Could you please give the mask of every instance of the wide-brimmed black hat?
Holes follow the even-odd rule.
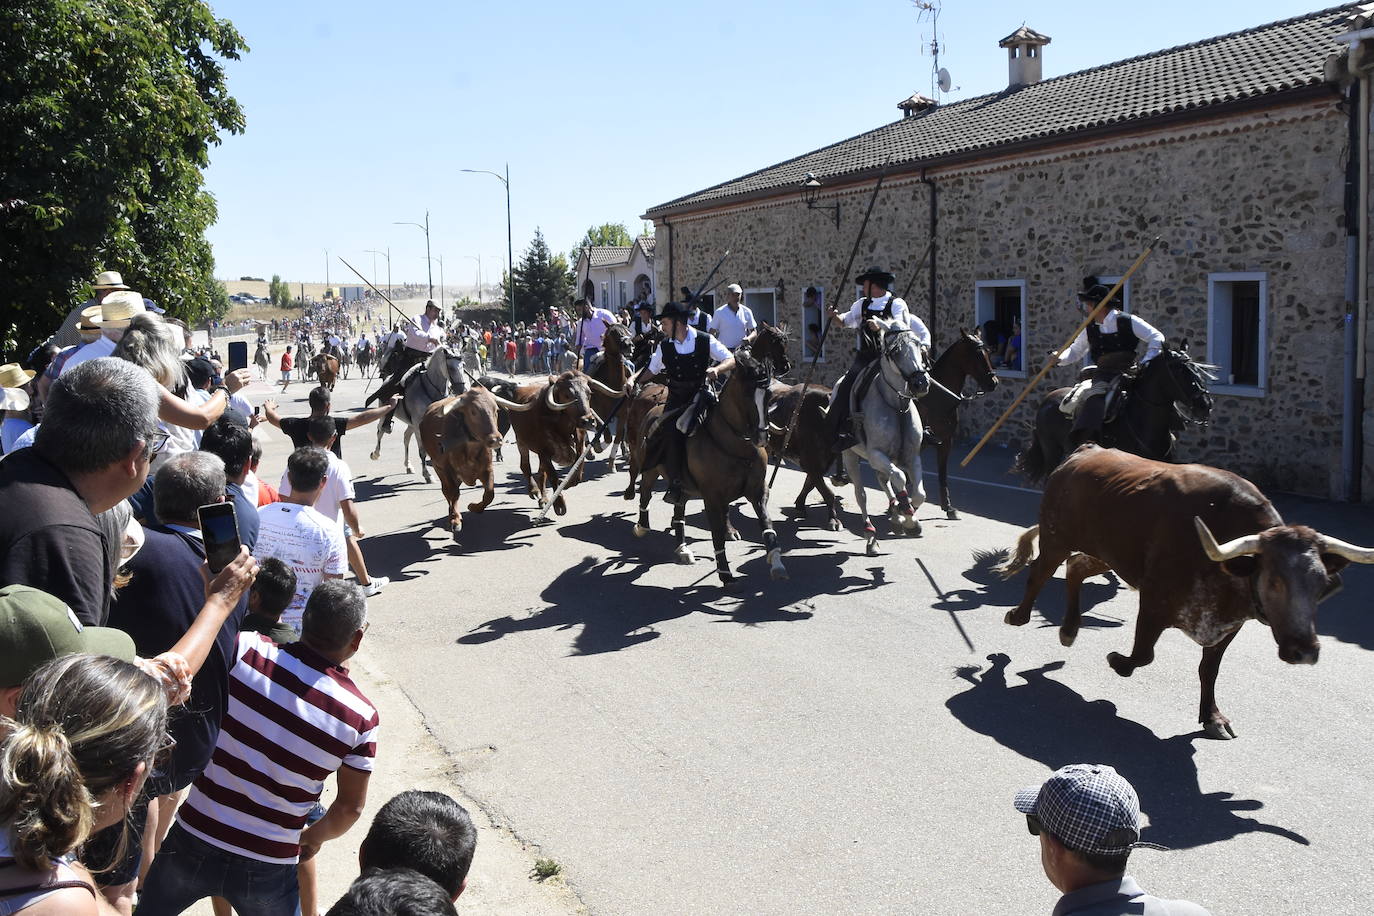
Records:
[[[689,319],[690,315],[690,309],[680,303],[671,301],[663,306],[661,311],[653,317],[656,319],[671,318],[685,321]]]
[[[1106,298],[1111,289],[1108,285],[1100,283],[1092,285],[1078,293],[1078,298],[1082,301],[1095,305]],[[1121,293],[1119,289],[1116,294],[1112,297],[1111,303],[1119,303],[1121,300]]]
[[[895,280],[895,276],[890,272],[879,266],[871,266],[855,278],[855,284],[861,284],[867,281],[875,283],[885,289],[889,289]]]

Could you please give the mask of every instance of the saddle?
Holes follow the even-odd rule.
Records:
[[[1105,383],[1106,387],[1103,418],[1104,424],[1114,419],[1119,414],[1122,407],[1129,397],[1130,383],[1134,378],[1134,373],[1121,373]],[[1088,377],[1081,380],[1073,386],[1059,403],[1060,412],[1071,419],[1075,417],[1088,397],[1094,393],[1094,388],[1101,386],[1104,382]]]

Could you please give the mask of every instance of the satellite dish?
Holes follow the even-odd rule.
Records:
[[[949,92],[952,84],[951,77],[947,69],[942,67],[937,72],[937,84],[941,92]]]

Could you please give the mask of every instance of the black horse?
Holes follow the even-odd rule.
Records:
[[[948,518],[957,520],[958,514],[952,504],[948,483],[948,463],[958,426],[958,411],[960,404],[969,399],[961,394],[968,378],[972,378],[978,387],[973,397],[980,397],[994,390],[999,381],[986,348],[980,337],[961,327],[959,338],[945,350],[935,362],[929,375],[935,383],[925,397],[916,402],[921,419],[927,431],[926,442],[936,446],[941,505]]]
[[[1126,381],[1115,396],[1120,401],[1109,409],[1109,416],[1097,438],[1098,444],[1157,460],[1168,460],[1180,433],[1188,424],[1203,425],[1208,421],[1214,404],[1207,384],[1215,380],[1214,367],[1193,361],[1188,354],[1186,340],[1180,348],[1166,347],[1152,360],[1139,369],[1134,379]],[[1037,411],[1031,442],[1017,457],[1014,467],[1034,483],[1041,483],[1073,449],[1071,438],[1072,419],[1060,411],[1060,404],[1071,389],[1063,388],[1051,392],[1043,398]]]

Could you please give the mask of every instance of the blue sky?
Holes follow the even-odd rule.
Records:
[[[442,256],[448,285],[473,284],[480,255],[488,283],[497,277],[506,249],[505,193],[499,180],[459,169],[510,170],[515,258],[540,226],[554,251],[568,251],[592,223],[623,222],[637,234],[645,208],[897,119],[896,104],[914,91],[931,92],[930,21],[908,0],[782,3],[710,0],[674,5],[608,0],[595,4],[318,0],[220,0],[214,12],[233,21],[253,50],[227,66],[230,90],[246,109],[247,131],[212,149],[206,185],[219,203],[219,221],[210,231],[220,277],[258,276],[322,282],[328,248],[330,281],[352,280],[337,255],[371,275],[374,249],[391,249],[393,282],[425,279],[424,234],[395,221],[421,222],[429,209],[432,254]],[[1043,52],[1046,78],[1320,9],[1301,0],[1257,0],[1247,4],[1159,1],[1146,5],[946,0],[938,21],[942,64],[954,77],[948,101],[997,91],[1007,84],[1006,53],[996,43],[1024,23],[1054,40]],[[377,258],[378,283],[385,282],[385,259]]]

